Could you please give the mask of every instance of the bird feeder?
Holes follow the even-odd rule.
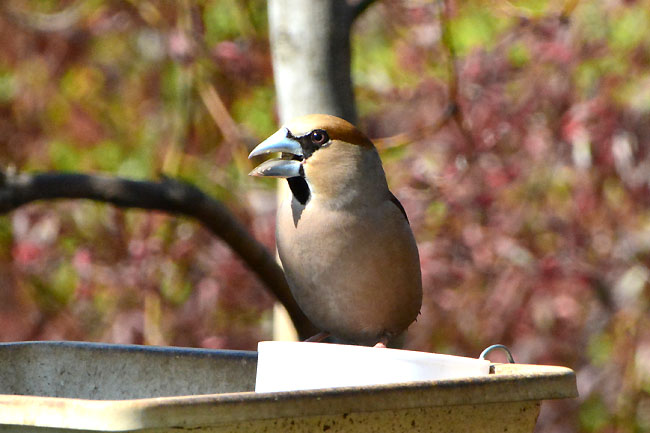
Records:
[[[532,432],[543,400],[577,397],[574,371],[564,367],[514,364],[493,364],[490,374],[449,379],[279,392],[254,392],[257,366],[257,352],[250,352],[68,342],[0,343],[0,432],[89,432],[144,431],[150,433],[198,430],[204,432],[267,432],[319,431],[326,432],[409,431],[445,432],[468,431],[495,432]]]

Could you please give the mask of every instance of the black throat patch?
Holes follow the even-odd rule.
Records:
[[[292,193],[296,200],[304,206],[310,198],[311,194],[309,187],[305,179],[299,176],[300,177],[295,177],[287,178],[288,183]]]

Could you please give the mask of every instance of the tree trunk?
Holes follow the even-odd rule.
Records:
[[[268,0],[269,16],[270,38],[279,115],[282,124],[294,117],[312,113],[322,113],[336,115],[356,124],[356,111],[352,87],[350,67],[350,30],[354,15],[354,10],[345,0]]]

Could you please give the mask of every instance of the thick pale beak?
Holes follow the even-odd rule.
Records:
[[[265,177],[288,178],[301,176],[301,162],[296,160],[291,160],[281,159],[273,159],[266,161],[258,166],[249,173],[250,176]]]
[[[253,157],[270,153],[280,152],[290,157],[298,156],[302,160],[303,153],[299,142],[292,138],[287,128],[282,128],[257,146],[253,150],[249,155],[249,159]],[[276,158],[263,162],[248,174],[251,176],[287,178],[301,176],[301,161],[293,159]]]
[[[264,141],[254,148],[248,157],[249,159],[253,157],[265,154],[278,152],[289,153],[298,156],[304,156],[299,142],[291,137],[291,135],[288,129],[283,127]]]

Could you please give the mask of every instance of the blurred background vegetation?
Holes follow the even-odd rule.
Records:
[[[355,23],[353,31],[353,76],[362,130],[377,140],[392,189],[406,208],[420,248],[425,294],[422,314],[410,332],[406,348],[473,356],[492,343],[508,344],[518,362],[560,364],[576,369],[581,397],[575,401],[544,404],[537,428],[541,432],[649,432],[650,426],[650,0],[434,0],[378,1]],[[224,202],[264,245],[274,249],[274,183],[248,179],[248,149],[277,128],[266,6],[264,0],[138,1],[106,0],[36,2],[5,0],[0,7],[0,167],[27,172],[56,170],[105,173],[139,179],[153,179],[162,174],[183,178]],[[50,201],[28,205],[0,218],[0,341],[58,339],[254,350],[257,341],[270,338],[272,297],[225,245],[191,220],[84,201]]]

